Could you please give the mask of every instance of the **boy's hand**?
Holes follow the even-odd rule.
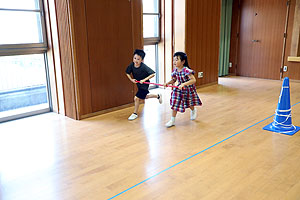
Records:
[[[163,86],[165,89],[167,87],[167,83],[164,83]]]
[[[142,84],[146,81],[144,79],[142,80],[140,80],[140,84]]]
[[[131,82],[136,83],[137,83],[136,80],[137,79],[131,79]]]

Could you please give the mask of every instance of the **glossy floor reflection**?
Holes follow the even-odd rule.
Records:
[[[274,114],[281,88],[281,81],[276,81],[236,77],[228,77],[219,79],[219,84],[197,89],[199,96],[203,102],[203,106],[198,108],[198,119],[191,121],[189,112],[178,114],[175,127],[166,128],[165,123],[170,119],[171,113],[169,104],[170,90],[157,89],[150,92],[163,92],[164,103],[160,105],[156,99],[148,99],[140,108],[140,117],[133,121],[127,121],[128,116],[132,113],[133,107],[127,108],[79,121],[52,113],[32,117],[0,124],[0,200],[90,200],[107,199],[121,193],[116,199],[144,200],[153,199],[193,199],[197,200],[228,199],[297,199],[300,189],[300,133],[296,134],[292,137],[262,130],[262,127],[271,122],[272,118],[252,127],[204,152],[169,169],[173,165]],[[291,82],[291,105],[300,102],[300,82]],[[300,103],[292,108],[293,125],[300,125]],[[147,179],[157,174],[154,178]],[[131,188],[139,183],[137,187]]]

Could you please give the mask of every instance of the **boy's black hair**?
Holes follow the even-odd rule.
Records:
[[[188,67],[189,68],[190,68],[188,62],[187,55],[183,52],[178,52],[174,53],[174,56],[172,57],[179,57],[181,61],[185,61],[184,66]]]
[[[134,53],[132,54],[135,55],[139,55],[142,59],[143,60],[146,54],[144,51],[145,50],[139,49],[135,49]]]

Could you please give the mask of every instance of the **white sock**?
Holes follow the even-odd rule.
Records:
[[[175,122],[175,117],[172,116],[171,119],[172,122]]]

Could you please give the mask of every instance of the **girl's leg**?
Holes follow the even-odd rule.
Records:
[[[171,127],[175,125],[175,118],[177,114],[177,111],[176,110],[172,110],[172,113],[171,120],[165,124],[167,128]]]
[[[174,117],[175,118],[177,114],[177,111],[176,110],[172,110],[172,117]]]
[[[191,111],[190,118],[191,120],[195,120],[197,116],[197,110],[194,106],[190,106]]]

